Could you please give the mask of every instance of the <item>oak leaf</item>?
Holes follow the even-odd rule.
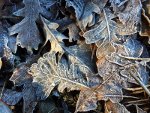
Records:
[[[88,44],[102,42],[107,41],[111,42],[110,41],[117,36],[115,36],[116,32],[115,34],[116,25],[115,21],[111,20],[116,16],[114,15],[113,15],[109,9],[105,8],[104,10],[103,8],[103,11],[101,19],[102,21],[94,28],[85,32],[83,35],[84,39],[85,37],[85,42]],[[101,45],[97,44],[98,47]]]
[[[75,63],[71,63],[70,66],[67,61],[63,57],[58,61],[55,59],[58,57],[54,51],[45,53],[43,57],[38,60],[38,63],[32,64],[31,68],[30,69],[30,73],[32,74],[33,78],[33,84],[36,89],[36,93],[38,98],[40,99],[44,99],[48,97],[53,89],[58,85],[58,90],[62,92],[65,88],[68,88],[70,90],[80,90],[81,86],[82,87],[88,88],[91,84],[88,78],[88,73],[92,75],[90,70],[86,67],[83,65],[79,65]]]
[[[17,37],[16,44],[22,46],[20,47],[25,48],[30,52],[32,52],[32,48],[33,49],[37,50],[39,45],[40,44],[42,39],[41,38],[39,31],[37,27],[36,22],[39,18],[39,14],[42,13],[42,8],[41,8],[39,0],[23,0],[23,2],[25,5],[25,7],[15,12],[14,11],[14,15],[19,16],[21,16],[25,18],[20,22],[9,28],[9,31],[10,35],[14,35],[17,34]]]
[[[69,38],[65,36],[61,33],[57,31],[57,28],[60,26],[56,23],[54,23],[50,22],[42,17],[41,16],[44,26],[44,31],[46,38],[45,44],[48,42],[46,41],[50,41],[51,45],[51,49],[50,51],[60,52],[58,53],[62,54],[64,53],[69,56],[67,57],[72,57],[75,63],[76,62],[77,62],[88,67],[89,69],[94,70],[95,65],[93,63],[91,58],[92,56],[91,57],[92,52],[91,51],[90,46],[81,41],[78,45],[66,47],[63,41],[65,39],[69,39]]]
[[[100,100],[104,100],[106,101],[110,99],[112,102],[116,103],[120,102],[123,98],[123,94],[121,88],[118,86],[112,81],[106,81],[108,80],[104,81],[99,85],[99,86],[91,88],[92,89],[87,89],[81,90],[76,106],[76,112],[81,111],[88,111],[93,110],[97,108],[97,102]],[[108,79],[110,79],[109,77]],[[112,86],[113,84],[113,88]]]

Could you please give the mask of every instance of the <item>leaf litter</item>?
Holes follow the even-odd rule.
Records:
[[[150,21],[150,2],[147,0],[1,0],[0,3],[0,82],[1,95],[0,106],[0,113],[57,113],[71,113],[75,112],[98,113],[149,113],[150,109],[149,105],[150,99],[150,87],[149,73],[150,68],[149,64],[150,60],[149,56]]]

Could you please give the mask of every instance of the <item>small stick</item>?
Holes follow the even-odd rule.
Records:
[[[140,84],[141,86],[145,91],[148,95],[149,96],[150,96],[150,92],[146,86],[138,79],[140,78],[138,78],[132,74],[131,70],[129,70],[130,75],[135,79],[138,84],[139,82],[139,86]],[[135,68],[134,69],[135,71]]]
[[[131,57],[123,56],[120,54],[118,54],[118,56],[126,59],[133,60],[143,61],[150,62],[150,58],[139,58]]]
[[[125,88],[126,90],[131,91],[138,91],[144,89],[141,87],[137,87],[135,88]],[[145,85],[146,87],[150,87],[150,85]]]

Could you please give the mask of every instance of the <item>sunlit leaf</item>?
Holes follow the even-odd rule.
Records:
[[[88,74],[92,74],[88,68],[84,66],[73,63],[69,65],[67,61],[62,57],[60,61],[57,62],[56,57],[57,59],[57,56],[55,52],[51,52],[44,54],[43,58],[41,58],[39,59],[37,64],[33,64],[30,69],[33,77],[33,84],[36,89],[36,93],[38,97],[39,98],[44,99],[48,97],[53,89],[59,84],[58,89],[58,90],[62,92],[65,88],[68,88],[70,90],[80,90],[81,86],[82,87],[88,88],[91,84],[90,85],[90,81],[88,81]]]

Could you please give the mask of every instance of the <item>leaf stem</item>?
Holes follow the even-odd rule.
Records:
[[[134,75],[130,69],[129,71],[130,75],[135,79],[138,84],[139,82],[139,86],[140,84],[141,86],[145,91],[148,95],[149,96],[150,96],[150,92],[148,88],[141,82],[143,81],[140,81],[138,77],[134,76]],[[134,70],[136,69],[134,68],[133,68]],[[137,74],[138,74],[138,73],[137,72]]]
[[[111,38],[110,33],[109,25],[106,13],[104,9],[103,8],[104,16],[106,21],[108,34],[109,36],[109,42],[110,40],[110,36]]]

